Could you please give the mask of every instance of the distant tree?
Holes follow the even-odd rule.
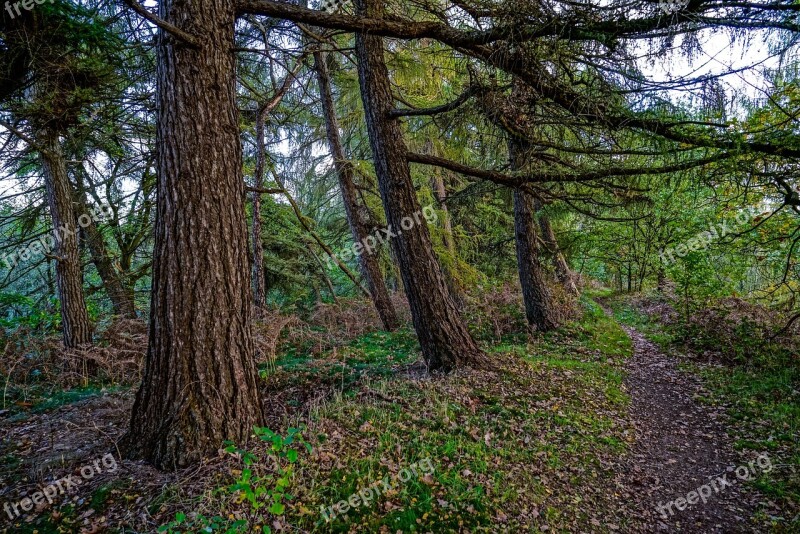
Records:
[[[347,219],[353,236],[353,241],[363,247],[370,237],[375,241],[370,232],[368,215],[365,209],[359,206],[352,163],[347,160],[340,137],[338,120],[334,103],[330,77],[324,52],[316,51],[314,55],[314,63],[326,127],[326,132],[329,148],[334,161]],[[389,295],[379,263],[379,259],[374,250],[365,250],[359,256],[360,267],[368,286],[371,297],[385,329],[390,331],[399,327],[399,320]]]

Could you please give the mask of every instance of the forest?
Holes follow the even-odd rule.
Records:
[[[800,0],[0,0],[0,533],[577,532],[800,533]]]

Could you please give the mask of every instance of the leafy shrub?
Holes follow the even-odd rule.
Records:
[[[285,437],[265,428],[254,428],[257,437],[268,445],[267,451],[261,455],[241,449],[231,442],[226,442],[225,452],[232,454],[241,459],[244,468],[236,475],[234,483],[217,491],[227,496],[235,510],[224,517],[219,515],[208,517],[200,513],[194,514],[190,517],[182,512],[176,513],[174,520],[158,528],[158,533],[175,534],[194,532],[223,532],[230,534],[253,532],[271,533],[272,529],[269,525],[272,519],[285,513],[287,502],[293,500],[293,496],[288,491],[291,486],[294,473],[294,464],[298,461],[299,451],[306,449],[309,454],[312,450],[311,445],[303,440],[299,429],[289,428]]]

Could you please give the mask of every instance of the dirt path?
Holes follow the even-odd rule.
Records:
[[[733,450],[732,441],[726,432],[724,410],[695,400],[704,393],[700,381],[692,375],[678,370],[676,358],[666,356],[659,348],[634,329],[623,327],[633,342],[634,354],[627,364],[626,386],[631,396],[631,414],[638,434],[630,454],[622,462],[620,484],[631,499],[636,521],[649,526],[648,532],[757,532],[757,525],[750,520],[758,496],[737,477],[736,468],[741,466],[759,475],[763,471],[757,463],[747,466],[757,455],[743,457]],[[669,504],[679,498],[687,499],[687,494],[694,504],[677,502],[684,510]],[[705,504],[698,494],[691,497],[690,492],[708,493]]]

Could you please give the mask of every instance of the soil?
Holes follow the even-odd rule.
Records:
[[[742,456],[734,450],[732,440],[726,431],[726,418],[723,406],[713,406],[698,399],[709,396],[696,376],[679,369],[679,360],[673,356],[668,356],[636,330],[624,327],[634,345],[634,355],[627,363],[626,386],[631,397],[631,415],[638,436],[629,454],[621,463],[621,482],[635,503],[633,512],[649,532],[753,532],[757,527],[750,519],[761,496],[737,477],[737,472],[744,477],[762,473],[755,454],[751,458]],[[678,502],[683,510],[671,503],[680,498],[686,499],[690,492],[699,492],[702,486],[707,501],[692,496],[693,504]],[[762,465],[768,467],[767,461],[762,458]]]

